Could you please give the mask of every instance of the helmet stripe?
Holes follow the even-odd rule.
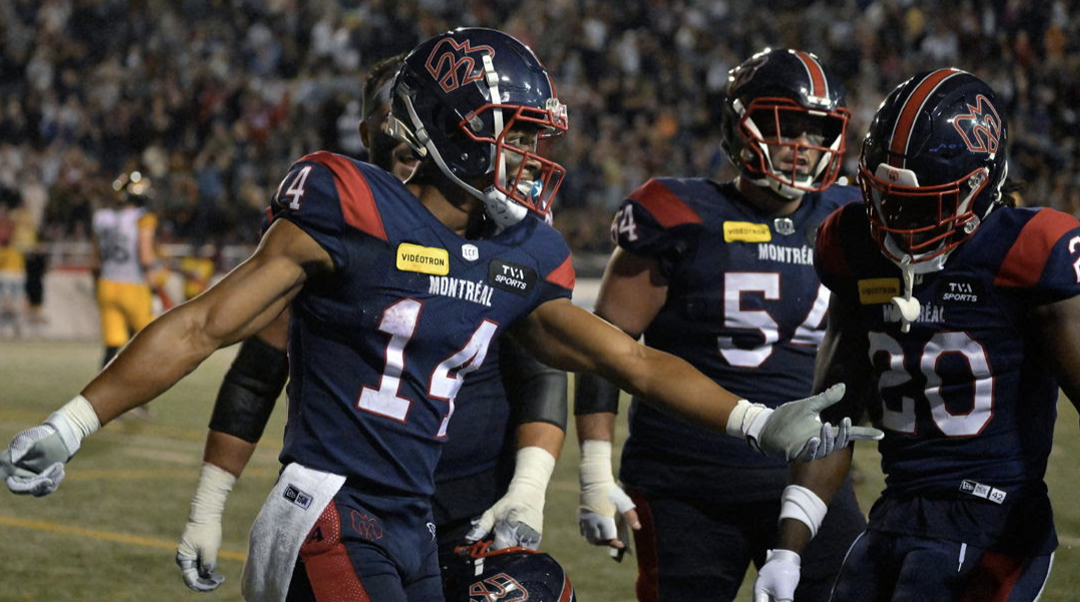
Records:
[[[926,102],[942,83],[951,77],[963,72],[957,69],[949,68],[937,70],[929,74],[920,81],[908,96],[893,129],[888,160],[889,165],[899,168],[904,168],[907,153],[916,119]]]
[[[809,95],[821,98],[828,98],[828,83],[823,69],[821,65],[813,56],[806,52],[795,49],[794,53],[803,63],[809,77],[812,87]]]

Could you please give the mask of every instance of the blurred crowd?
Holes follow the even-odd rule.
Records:
[[[45,241],[85,240],[92,208],[110,193],[110,183],[119,172],[139,168],[154,180],[153,209],[161,217],[161,241],[249,245],[257,240],[261,211],[291,161],[318,148],[363,157],[357,129],[361,83],[367,67],[442,30],[462,25],[499,27],[530,45],[547,65],[570,112],[571,132],[552,149],[569,173],[555,209],[556,222],[576,252],[607,251],[609,217],[624,195],[652,175],[730,177],[719,142],[721,101],[727,70],[765,46],[792,46],[817,53],[846,83],[853,116],[846,173],[853,173],[859,141],[878,103],[892,87],[921,70],[952,65],[973,71],[991,83],[1005,100],[1011,125],[1012,176],[1026,182],[1024,201],[1080,213],[1080,0],[956,0],[946,3],[915,0],[553,0],[339,0],[6,0],[0,4],[0,186],[20,191],[22,219]]]

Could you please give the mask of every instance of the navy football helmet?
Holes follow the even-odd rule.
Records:
[[[846,134],[850,112],[842,107],[844,88],[813,54],[791,49],[765,49],[729,71],[723,115],[722,145],[728,156],[746,178],[761,186],[767,186],[784,197],[794,199],[809,191],[822,191],[837,180],[846,146]],[[814,165],[807,165],[797,158],[785,166],[776,164],[770,147],[788,147],[796,155],[815,150],[821,155]]]
[[[951,250],[971,236],[990,212],[1003,204],[1001,189],[1007,177],[1007,125],[993,90],[975,75],[950,67],[919,74],[892,90],[879,108],[863,142],[858,178],[874,237],[887,257],[898,263],[923,264],[918,271],[938,269]]]
[[[489,550],[490,542],[483,541],[457,548],[458,561],[443,569],[446,602],[576,602],[576,596],[569,579],[559,563],[548,554],[519,547]]]
[[[536,153],[536,140],[561,135],[567,130],[566,108],[557,98],[554,83],[532,51],[510,35],[487,28],[460,28],[432,37],[409,53],[395,78],[389,132],[408,143],[422,157],[430,157],[447,177],[484,202],[489,215],[503,228],[517,222],[530,210],[545,215],[564,177],[566,169]],[[491,186],[479,191],[471,181],[490,174],[494,176]]]

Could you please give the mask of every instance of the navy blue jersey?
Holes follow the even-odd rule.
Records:
[[[669,284],[666,303],[644,333],[645,344],[683,358],[734,394],[772,406],[810,395],[815,351],[823,336],[828,294],[813,271],[813,240],[817,226],[830,212],[859,194],[853,187],[834,186],[822,193],[807,193],[795,214],[781,218],[764,217],[738,193],[734,185],[707,179],[652,179],[631,194],[617,214],[611,227],[619,245],[631,253],[656,259]],[[752,451],[744,442],[685,423],[635,399],[631,409],[629,438],[624,449],[621,478],[636,489],[714,496],[722,500],[776,498],[788,480],[785,464]],[[729,477],[732,467],[740,471],[737,480]]]
[[[876,525],[908,533],[969,541],[987,533],[996,541],[984,542],[985,548],[1010,539],[1025,539],[1025,553],[1045,553],[1053,547],[1052,523],[1043,478],[1052,441],[1058,386],[1029,324],[1032,307],[1080,295],[1080,221],[1052,209],[1008,208],[993,212],[970,239],[955,249],[942,270],[917,277],[913,295],[921,303],[921,313],[906,334],[890,300],[903,293],[900,270],[882,255],[872,238],[863,205],[854,203],[836,212],[823,224],[818,239],[818,269],[823,283],[860,309],[861,326],[868,334],[869,359],[883,405],[884,440],[879,444],[886,479],[885,502],[881,504],[882,522],[907,513],[909,525]],[[971,503],[965,511],[913,506],[914,497]],[[975,522],[947,515],[980,515]],[[910,521],[913,512],[925,514],[923,521]],[[902,511],[886,513],[889,506],[902,507]]]
[[[288,219],[314,238],[328,253],[337,269],[329,276],[310,279],[291,305],[289,411],[281,460],[347,476],[356,487],[382,495],[430,495],[434,489],[433,474],[463,378],[482,365],[492,341],[511,324],[548,300],[571,295],[574,277],[569,250],[559,233],[538,219],[527,219],[494,237],[469,241],[444,226],[394,177],[375,166],[319,151],[296,162],[274,196],[275,219]]]

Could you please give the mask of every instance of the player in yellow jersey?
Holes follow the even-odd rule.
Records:
[[[113,182],[114,202],[95,211],[92,218],[95,259],[93,268],[105,351],[102,366],[107,364],[127,341],[152,320],[153,316],[150,277],[157,264],[155,241],[157,217],[144,207],[150,188],[150,180],[137,171],[122,174]]]

